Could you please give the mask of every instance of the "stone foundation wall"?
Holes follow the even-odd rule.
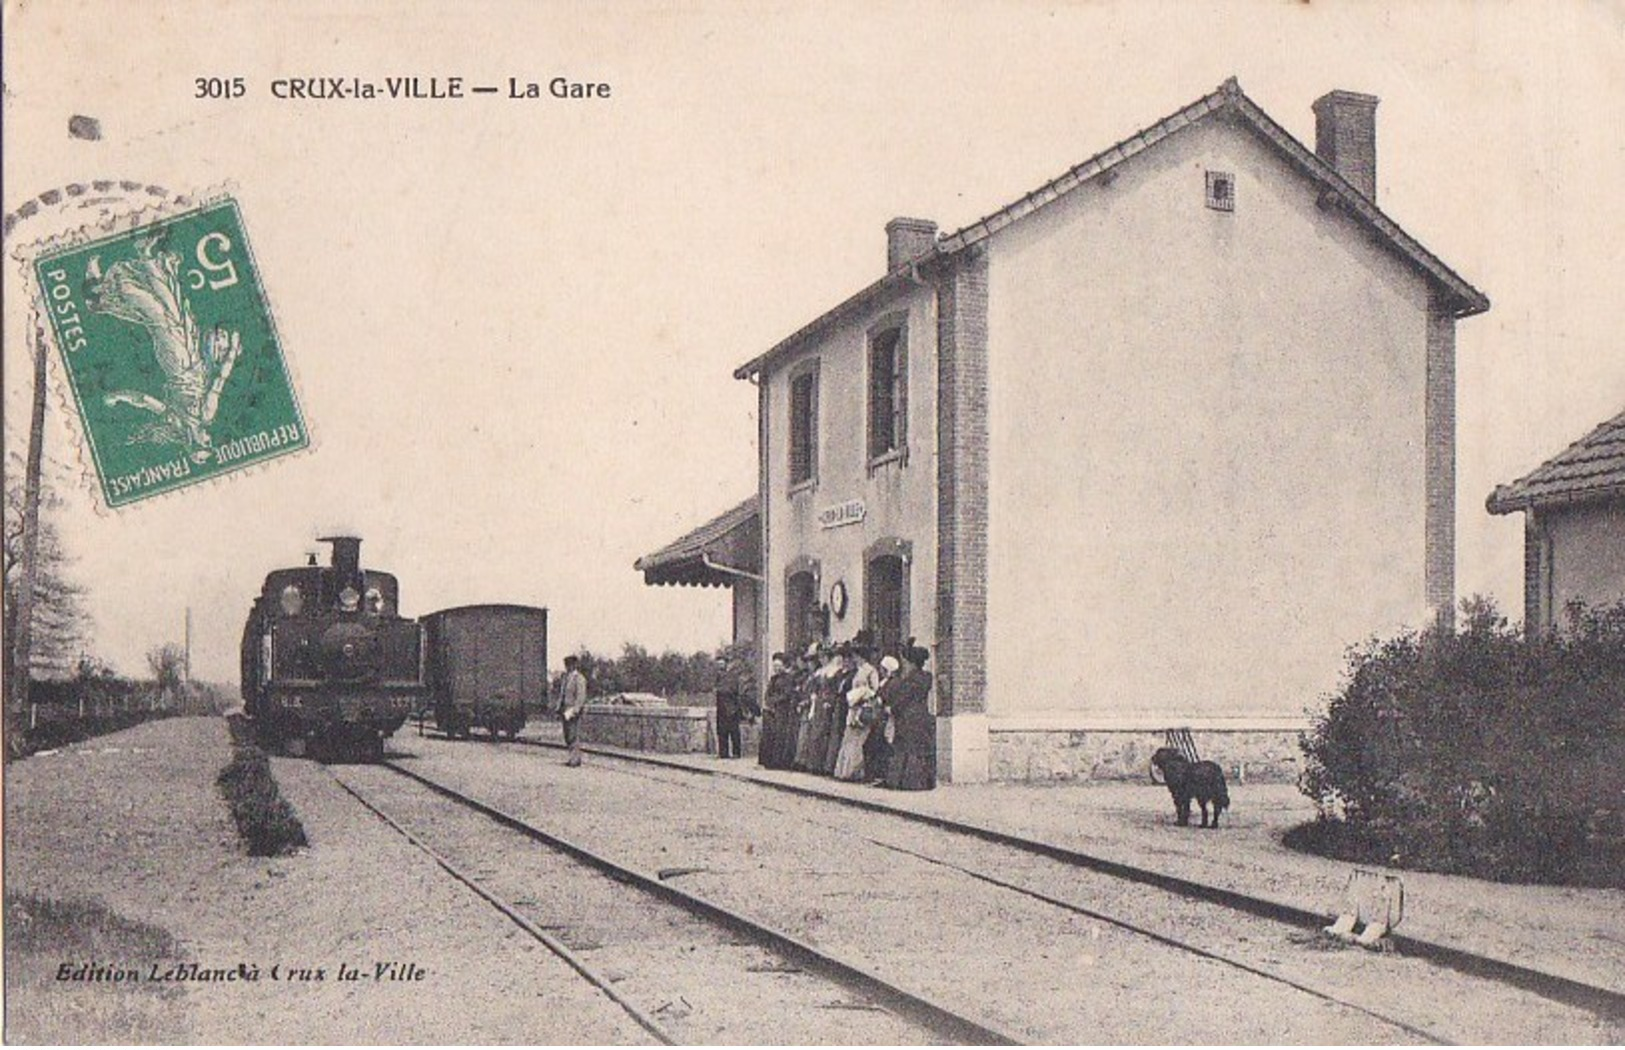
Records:
[[[667,754],[716,752],[715,713],[713,708],[696,706],[686,707],[646,708],[588,704],[581,717],[581,738],[583,743],[605,745],[633,750]],[[760,726],[747,724],[741,727],[743,751],[746,756],[755,755]]]
[[[996,723],[989,731],[991,779],[1005,781],[1086,780],[1149,780],[1151,754],[1166,743],[1162,730],[1113,728],[999,728]],[[1232,782],[1295,783],[1302,767],[1297,728],[1239,728],[1191,729],[1200,757],[1218,762]]]

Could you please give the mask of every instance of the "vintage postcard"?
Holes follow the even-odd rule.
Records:
[[[4,1040],[21,1044],[1616,1044],[1625,1038],[1625,511],[1624,260],[1625,8],[1616,2],[1235,2],[546,3],[4,0],[4,418]]]

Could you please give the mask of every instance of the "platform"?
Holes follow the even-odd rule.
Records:
[[[761,769],[752,757],[726,761],[707,755],[661,755],[659,759],[703,771],[965,823],[1322,914],[1336,914],[1353,865],[1292,851],[1279,841],[1288,829],[1314,817],[1314,805],[1293,786],[1274,784],[1232,785],[1233,807],[1220,831],[1176,827],[1168,790],[1148,782],[993,783],[977,785],[945,785],[928,792],[899,792],[802,773]],[[1401,877],[1407,906],[1399,934],[1625,994],[1625,890],[1500,884],[1466,877],[1381,868]],[[537,727],[541,739],[557,739],[557,727]],[[628,750],[627,757],[650,758]]]

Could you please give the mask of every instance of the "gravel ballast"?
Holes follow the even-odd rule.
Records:
[[[612,1002],[357,804],[319,765],[303,760],[273,759],[274,773],[311,837],[310,849],[283,859],[252,859],[243,853],[213,781],[230,756],[225,723],[219,719],[178,719],[146,725],[7,767],[5,803],[7,891],[99,900],[120,916],[167,930],[182,946],[178,959],[88,960],[138,970],[149,988],[153,972],[184,993],[165,1001],[176,1014],[164,1035],[204,1043],[644,1043],[649,1038]],[[7,983],[10,994],[62,996],[58,1014],[71,1010],[73,996],[130,994],[118,985],[70,982]],[[128,1031],[74,1031],[74,1042],[127,1042]],[[205,972],[237,972],[236,980],[205,981],[192,974]],[[9,1042],[29,1042],[32,1032],[7,1031]],[[361,976],[340,981],[340,966]]]
[[[1301,982],[1387,1017],[1467,1041],[1607,1041],[1608,1028],[1591,1015],[1524,993],[1430,968],[1425,963],[1327,945],[1308,934],[920,826],[726,779],[704,778],[599,759],[573,771],[554,752],[407,738],[401,747],[418,755],[405,763],[645,871],[685,868],[684,886],[867,966],[898,983],[952,1005],[976,988],[974,1000],[991,1020],[1026,1039],[1048,1042],[1381,1042],[1414,1040],[1418,1034],[1287,986]],[[1163,946],[1139,934],[994,886],[957,866],[1003,879],[1164,936],[1175,937],[1278,976],[1275,982]]]
[[[699,769],[884,804],[904,811],[955,820],[1326,914],[1337,913],[1353,864],[1294,852],[1279,841],[1288,829],[1315,816],[1312,804],[1293,786],[1231,783],[1232,808],[1216,833],[1174,826],[1172,802],[1166,789],[1152,785],[1106,782],[1004,783],[942,786],[928,793],[888,792],[801,773],[762,770],[750,759],[724,763],[706,756],[660,756]],[[1625,994],[1625,890],[1494,883],[1467,877],[1382,868],[1404,880],[1406,908],[1400,933]],[[544,740],[546,726],[532,731]]]

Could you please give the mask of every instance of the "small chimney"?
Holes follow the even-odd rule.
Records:
[[[1376,198],[1376,151],[1375,110],[1380,100],[1375,96],[1335,89],[1315,101],[1312,108],[1316,116],[1316,153],[1362,194],[1374,202]]]
[[[923,219],[900,217],[892,220],[886,224],[887,244],[887,272],[892,271],[925,253],[936,244],[937,224]]]
[[[331,567],[344,576],[353,576],[360,572],[359,553],[361,542],[360,537],[340,536],[322,537],[319,541],[331,544]]]

